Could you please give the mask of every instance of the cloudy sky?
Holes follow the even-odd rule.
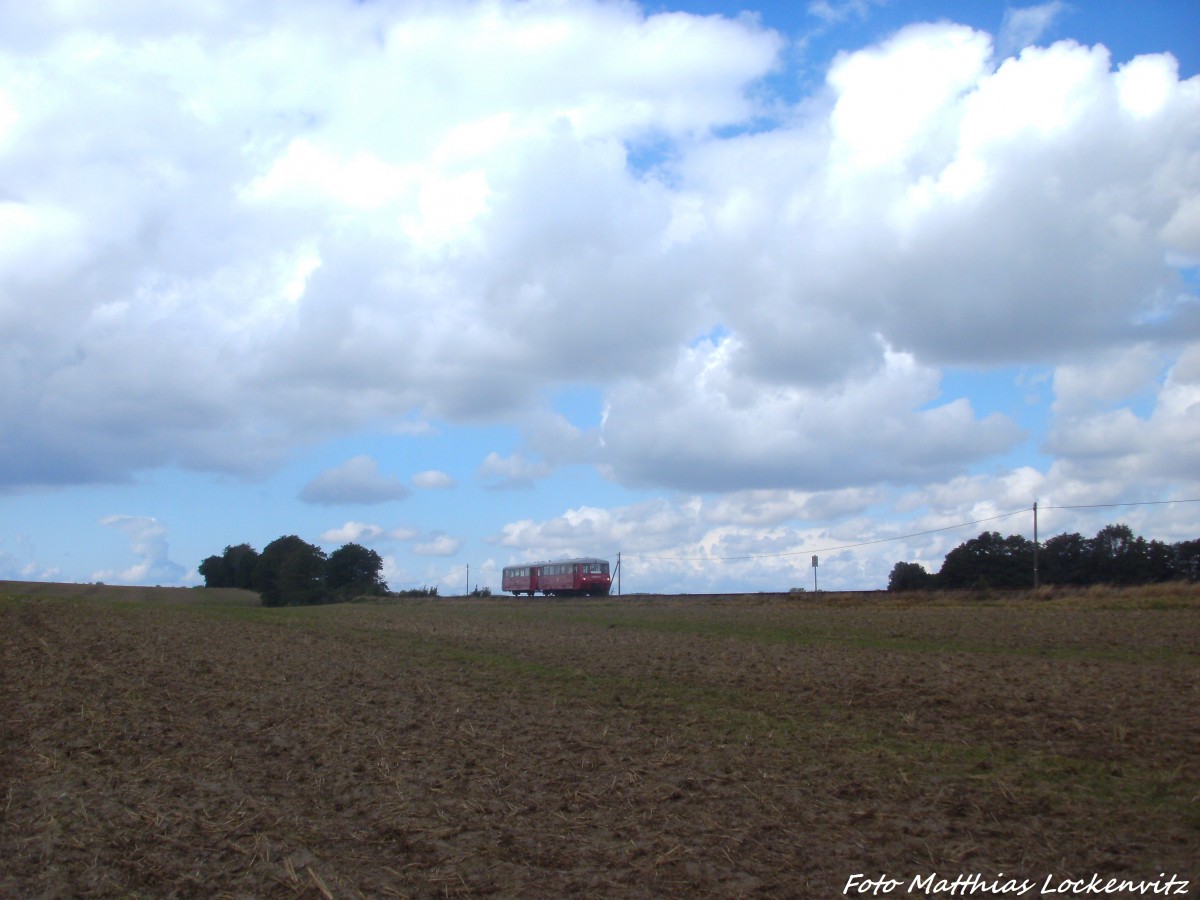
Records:
[[[380,552],[392,588],[498,586],[503,564],[575,555],[621,556],[624,590],[768,590],[812,585],[811,555],[819,552],[821,588],[880,588],[898,559],[938,568],[946,551],[986,529],[1031,536],[1036,499],[1042,537],[1124,521],[1144,536],[1171,541],[1200,537],[1200,503],[1098,506],[1200,498],[1200,6],[1192,0],[1038,5],[900,0],[621,2],[614,0],[267,0],[178,4],[0,0],[0,579],[195,585],[199,561],[229,545],[296,534],[329,550],[353,540]]]

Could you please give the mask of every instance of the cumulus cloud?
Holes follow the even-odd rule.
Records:
[[[176,584],[183,578],[185,571],[183,567],[170,560],[166,526],[151,516],[110,515],[101,519],[99,524],[119,530],[129,538],[131,551],[139,560],[124,570],[103,570],[93,573],[92,580],[128,584]]]
[[[1060,0],[1052,1],[1031,7],[1011,7],[1006,9],[998,41],[1000,51],[1005,55],[1018,51],[1039,41],[1069,9],[1069,4]]]
[[[36,561],[38,551],[29,535],[17,534],[11,543],[0,535],[0,578],[7,580],[53,581],[58,579],[62,571],[58,567],[42,565]]]
[[[1086,360],[1059,365],[1053,372],[1054,399],[1052,408],[1061,417],[1070,417],[1100,409],[1108,409],[1127,402],[1133,397],[1140,397],[1156,392],[1161,381],[1166,360],[1163,351],[1155,345],[1144,343],[1090,355]]]
[[[554,558],[583,555],[615,554],[621,547],[634,545],[643,550],[677,547],[681,541],[699,534],[696,511],[703,503],[698,498],[683,502],[673,502],[661,499],[614,509],[591,507],[574,508],[553,519],[540,521],[525,519],[506,524],[500,532],[490,538],[490,543],[513,550],[515,557]]]
[[[456,480],[447,473],[439,470],[428,470],[414,474],[412,481],[416,487],[424,489],[449,489],[456,486]]]
[[[762,489],[707,495],[695,493],[613,508],[575,507],[551,518],[513,520],[493,535],[490,542],[508,551],[510,560],[586,554],[615,558],[620,551],[628,590],[703,591],[731,584],[763,590],[809,584],[809,555],[820,552],[822,587],[866,587],[882,585],[897,560],[918,562],[935,572],[948,550],[987,529],[1033,537],[1033,502],[1039,502],[1042,538],[1069,530],[1089,536],[1108,523],[1126,522],[1137,532],[1168,542],[1195,538],[1194,510],[1190,504],[1145,506],[1146,499],[1194,500],[1199,483],[1194,450],[1200,443],[1200,342],[1164,358],[1161,349],[1140,345],[1060,367],[1052,376],[1055,394],[1046,451],[1053,460],[1043,471],[1028,465],[975,474],[952,474],[954,466],[927,483],[808,490]],[[713,428],[714,440],[737,429]]]
[[[850,19],[865,19],[873,7],[881,5],[887,0],[810,0],[806,8],[809,14],[828,24],[833,24]]]
[[[358,455],[339,465],[323,471],[306,484],[299,494],[300,499],[309,503],[325,505],[350,504],[375,504],[405,499],[411,492],[396,476],[386,475],[381,472],[377,461],[367,455]]]
[[[1187,346],[1171,364],[1161,384],[1153,377],[1156,358],[1144,352],[1128,353],[1123,365],[1104,365],[1102,360],[1094,367],[1070,366],[1055,374],[1055,385],[1059,395],[1055,405],[1060,411],[1047,438],[1047,448],[1056,458],[1056,463],[1064,475],[1090,483],[1096,492],[1106,491],[1120,498],[1132,484],[1143,490],[1152,485],[1162,488],[1197,481],[1196,447],[1200,445],[1200,342]],[[1127,404],[1131,398],[1150,392],[1150,410],[1141,414]],[[1119,396],[1126,404],[1103,403]]]
[[[491,487],[530,485],[563,464],[597,464],[623,484],[697,491],[846,492],[948,479],[1009,451],[1023,436],[1012,420],[941,392],[940,369],[1030,363],[1057,370],[1063,418],[1047,447],[1080,460],[1123,433],[1120,458],[1152,459],[1137,448],[1139,424],[1111,404],[1104,414],[1067,416],[1087,391],[1070,387],[1071,367],[1148,344],[1177,353],[1200,337],[1197,297],[1179,273],[1200,256],[1200,79],[1183,80],[1167,54],[1115,62],[1104,47],[1037,43],[1064,11],[1060,3],[1014,11],[999,39],[954,23],[916,25],[834,60],[821,93],[793,109],[761,102],[763,79],[779,69],[786,41],[754,19],[647,13],[635,5],[572,0],[556,4],[269,4],[247,11],[219,2],[191,9],[22,7],[0,43],[0,102],[0,384],[0,487],[121,480],[161,465],[246,474],[268,472],[299,445],[370,424],[416,434],[431,422],[520,422],[528,434],[520,453],[488,456],[478,474]],[[320,474],[301,493],[309,503],[374,503],[403,498],[409,489],[365,456]],[[576,384],[596,387],[608,410],[599,430],[550,421],[546,397]],[[1182,356],[1158,397],[1160,418],[1184,402],[1190,385]],[[819,2],[809,12],[828,21],[860,14],[868,4]],[[1187,432],[1174,412],[1161,434],[1175,443]],[[444,473],[420,473],[417,487],[442,486]]]
[[[165,463],[251,473],[272,466],[294,445],[367,420],[406,419],[416,409],[467,417],[526,407],[542,381],[574,370],[576,356],[546,332],[546,323],[592,336],[598,361],[623,348],[628,333],[662,341],[676,319],[671,298],[652,283],[662,261],[644,238],[665,215],[665,192],[627,171],[625,141],[688,138],[754,114],[747,86],[771,68],[781,38],[751,23],[673,14],[645,16],[633,5],[575,2],[557,6],[467,3],[450,10],[301,3],[241,10],[215,3],[201,12],[44,11],[23,13],[5,34],[4,82],[23,86],[4,95],[0,220],[13,225],[0,245],[0,280],[14,300],[0,312],[5,382],[21,386],[0,411],[2,430],[23,439],[0,447],[6,480],[16,484],[106,479]],[[499,366],[514,359],[543,361],[529,373]],[[529,354],[533,342],[563,350]],[[429,78],[432,71],[455,71],[455,79]]]
[[[408,527],[385,528],[379,525],[352,521],[348,521],[341,526],[327,530],[318,537],[322,544],[334,544],[357,543],[368,545],[382,541],[407,541],[415,539],[419,533],[416,529]]]
[[[810,387],[773,385],[739,371],[745,346],[732,337],[716,344],[704,343],[683,353],[675,369],[661,378],[628,384],[615,391],[603,427],[606,463],[614,479],[636,485],[668,485],[686,490],[730,490],[785,487],[813,490],[883,482],[916,483],[942,477],[1011,447],[1022,435],[1014,422],[998,414],[978,418],[964,399],[939,402],[937,372],[917,365],[910,355],[886,352],[880,370],[843,382],[836,392]]]
[[[955,529],[899,540],[907,533],[943,528],[969,520],[961,505],[929,512],[909,522],[907,530],[865,515],[861,503],[848,503],[842,514],[810,518],[822,502],[819,494],[806,497],[787,491],[755,491],[715,498],[689,495],[610,509],[577,507],[549,520],[524,520],[508,524],[490,540],[508,551],[510,562],[596,554],[616,563],[619,552],[623,587],[626,591],[701,592],[735,584],[744,590],[784,590],[811,585],[811,556],[819,555],[823,586],[834,589],[884,584],[895,561],[919,561],[936,570],[944,553],[979,530]]]
[[[548,476],[552,470],[548,464],[531,460],[520,454],[514,454],[503,458],[497,452],[491,452],[485,459],[476,473],[490,489],[514,489],[531,487],[535,482]]]
[[[462,539],[439,533],[431,536],[427,539],[414,545],[413,552],[417,555],[443,557],[455,555],[461,548],[464,543]]]
[[[1170,79],[1153,125],[1122,103],[1106,50],[1065,43],[1034,49],[993,69],[987,36],[958,26],[911,26],[877,47],[840,57],[830,72],[831,106],[828,118],[708,148],[683,162],[699,203],[693,241],[712,240],[704,259],[722,261],[732,245],[758,256],[747,280],[711,283],[731,294],[721,300],[724,321],[749,343],[758,367],[779,380],[823,375],[827,381],[878,355],[868,340],[875,333],[928,363],[973,365],[1035,360],[1128,340],[1137,320],[1181,288],[1178,271],[1169,264],[1162,230],[1184,211],[1200,187],[1193,160],[1200,129],[1176,113],[1200,103],[1198,84]],[[1159,133],[1182,154],[1147,149],[1140,141]],[[827,358],[838,347],[841,366],[808,364]],[[736,306],[734,291],[755,299]]]
[[[370,543],[384,534],[384,530],[381,526],[352,521],[348,521],[339,527],[327,530],[319,535],[320,542],[324,544]]]

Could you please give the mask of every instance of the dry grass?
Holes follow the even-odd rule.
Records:
[[[16,588],[0,584],[0,776],[0,896],[535,896],[839,896],[850,874],[1004,873],[1019,877],[1200,875],[1200,604],[1194,589],[977,596],[807,595],[732,599],[450,600],[271,610],[201,591],[156,596],[147,589]]]

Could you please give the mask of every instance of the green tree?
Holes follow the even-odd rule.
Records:
[[[1135,535],[1126,524],[1104,526],[1089,543],[1093,580],[1100,583],[1115,584],[1126,584],[1145,583],[1149,568],[1149,551],[1146,540]]]
[[[229,575],[230,581],[229,586],[244,589],[253,589],[253,574],[260,555],[249,544],[243,543],[238,545],[226,546],[223,555]]]
[[[253,586],[260,593],[264,606],[302,605],[320,603],[325,599],[324,579],[326,556],[323,551],[294,535],[277,538],[264,548],[253,571]]]
[[[1039,556],[1039,578],[1045,584],[1086,585],[1092,583],[1093,575],[1088,541],[1077,533],[1064,533],[1049,539],[1042,544]]]
[[[198,568],[198,572],[205,579],[205,588],[224,588],[232,586],[228,565],[224,557],[213,555],[202,561]]]
[[[887,591],[903,591],[926,590],[934,587],[934,577],[921,564],[910,562],[897,562],[889,575]]]
[[[330,554],[325,569],[325,582],[328,589],[343,598],[365,595],[376,595],[387,591],[387,584],[382,578],[383,561],[378,553],[355,543],[349,543]]]
[[[1171,546],[1157,540],[1153,540],[1147,543],[1146,565],[1147,569],[1147,579],[1152,582],[1162,582],[1171,580],[1181,577],[1176,565],[1177,559],[1175,549]]]
[[[964,543],[947,554],[937,578],[937,587],[947,589],[963,589],[979,587],[1004,588],[1029,587],[1032,583],[1033,561],[1033,542],[1018,535],[1003,537],[997,532],[984,532],[978,537]]]
[[[212,588],[232,588],[254,589],[253,574],[260,555],[248,544],[243,543],[235,546],[227,546],[221,556],[214,555],[207,558],[200,564],[198,570],[205,579],[205,586]]]
[[[1183,541],[1170,545],[1174,555],[1173,569],[1174,577],[1192,581],[1200,580],[1200,539],[1189,541]]]

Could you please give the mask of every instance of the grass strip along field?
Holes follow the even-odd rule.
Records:
[[[173,896],[354,897],[500,894],[510,896],[839,896],[853,873],[899,878],[898,897],[915,877],[977,874],[1019,879],[1180,877],[1200,892],[1200,602],[1195,589],[1004,598],[987,604],[961,598],[747,597],[724,600],[443,600],[265,610],[239,593],[0,584],[0,896]]]

